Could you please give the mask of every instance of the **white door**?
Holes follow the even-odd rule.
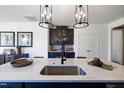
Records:
[[[123,64],[123,29],[118,30],[120,29],[116,30],[113,30],[112,33],[112,61],[115,62],[122,64]]]
[[[78,36],[78,56],[82,56],[90,58],[97,57],[98,57],[98,34],[96,33],[80,33]]]

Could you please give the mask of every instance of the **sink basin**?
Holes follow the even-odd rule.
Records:
[[[40,72],[41,75],[86,75],[86,72],[84,71],[85,70],[77,66],[73,66],[59,65],[46,65]]]

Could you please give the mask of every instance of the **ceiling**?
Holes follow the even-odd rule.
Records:
[[[0,22],[6,22],[4,21],[8,22],[9,20],[9,22],[16,21],[14,22],[21,21],[19,22],[24,21],[39,21],[39,10],[40,6],[36,5],[0,5]],[[89,8],[89,23],[96,24],[107,24],[111,22],[121,18],[124,17],[124,5],[90,5]],[[56,25],[69,25],[69,26],[73,25],[75,20],[74,21],[74,16],[75,6],[71,5],[53,5],[53,23]]]

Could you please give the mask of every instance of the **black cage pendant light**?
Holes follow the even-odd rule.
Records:
[[[55,26],[52,24],[52,6],[50,5],[43,5],[41,6],[40,4],[40,19],[39,26],[45,28],[51,28]]]
[[[75,24],[72,26],[75,28],[83,28],[88,26],[89,25],[88,20],[88,5],[76,5],[75,14]]]

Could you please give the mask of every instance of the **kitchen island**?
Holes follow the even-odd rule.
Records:
[[[103,69],[99,67],[89,65],[88,62],[91,60],[89,59],[75,59],[71,58],[66,60],[64,63],[65,64],[61,64],[61,59],[57,58],[37,58],[33,59],[33,64],[23,67],[14,67],[9,63],[5,64],[0,66],[0,80],[2,87],[6,86],[7,84],[9,85],[14,84],[19,87],[20,86],[23,87],[94,87],[106,87],[106,84],[119,84],[123,85],[124,81],[124,66],[111,62],[110,62],[103,60],[101,60],[105,63],[113,65],[114,69],[112,71]],[[51,76],[45,75],[41,75],[40,72],[43,68],[43,67],[47,65],[74,65],[84,68],[87,74],[85,75],[65,75],[67,76],[61,75],[49,75]],[[19,84],[19,86],[18,85],[15,84]],[[38,85],[39,83],[39,86]]]

